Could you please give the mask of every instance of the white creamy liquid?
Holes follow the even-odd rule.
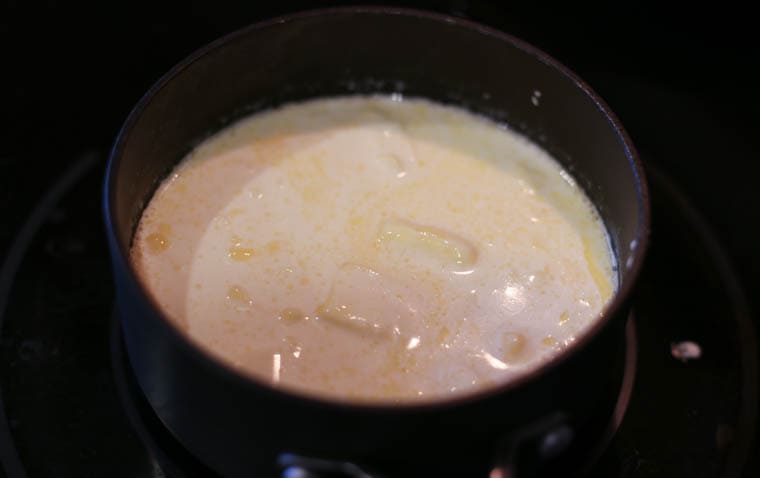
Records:
[[[501,125],[459,109],[421,100],[359,96],[308,101],[253,115],[221,131],[191,152],[162,184],[143,214],[132,248],[132,259],[141,279],[165,313],[199,345],[239,370],[283,388],[335,399],[370,401],[435,400],[500,384],[533,369],[570,344],[596,320],[618,285],[606,230],[593,207],[570,176],[542,149]]]

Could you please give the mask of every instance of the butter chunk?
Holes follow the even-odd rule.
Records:
[[[472,266],[477,262],[478,252],[474,244],[452,231],[420,224],[400,219],[392,219],[382,224],[378,238],[379,243],[386,245],[393,250],[403,253],[409,252],[420,253],[436,259],[449,266],[468,267]]]
[[[338,270],[327,298],[318,308],[316,314],[319,320],[363,334],[375,335],[390,338],[399,337],[412,330],[426,309],[423,299],[404,284],[369,268],[353,264],[345,264]]]

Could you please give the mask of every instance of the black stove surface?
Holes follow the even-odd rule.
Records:
[[[751,148],[759,102],[751,92],[758,82],[750,65],[759,63],[745,23],[717,38],[699,31],[700,23],[679,23],[663,10],[651,19],[637,11],[560,11],[544,6],[500,7],[485,1],[422,2],[415,5],[468,15],[532,41],[575,69],[613,106],[644,156],[652,191],[654,220],[651,251],[634,304],[638,342],[638,366],[630,405],[616,436],[590,475],[596,477],[760,477],[757,435],[758,374],[757,325],[743,294],[752,301],[759,284],[753,225],[760,222],[756,199],[752,200],[758,168]],[[231,5],[224,10],[193,1],[183,8],[129,6],[116,3],[113,10],[92,23],[82,12],[50,1],[35,12],[21,12],[23,6],[10,2],[0,10],[0,48],[27,43],[3,53],[12,83],[1,90],[11,94],[0,114],[0,213],[0,421],[0,477],[164,476],[155,457],[149,453],[122,405],[111,362],[113,288],[100,215],[100,190],[108,147],[128,110],[152,81],[192,50],[230,30],[287,8]],[[714,26],[740,15],[716,9],[701,15]],[[158,451],[188,467],[177,450],[160,439]],[[190,463],[189,476],[200,476]]]
[[[2,273],[4,288],[0,303],[6,307],[2,325],[0,383],[7,427],[0,423],[0,458],[9,476],[121,476],[128,477],[163,476],[159,462],[175,476],[210,476],[171,439],[154,416],[133,417],[134,411],[124,409],[112,363],[114,342],[109,264],[100,229],[92,221],[100,206],[90,198],[98,193],[103,171],[103,156],[93,153],[80,156],[40,202],[17,237]],[[651,476],[728,477],[753,476],[746,464],[757,414],[757,349],[752,335],[752,323],[737,280],[718,244],[699,216],[669,179],[650,167],[654,217],[652,248],[634,303],[638,341],[638,357],[633,394],[619,430],[590,476],[647,477]]]

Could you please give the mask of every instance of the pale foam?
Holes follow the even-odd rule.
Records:
[[[234,367],[277,386],[332,398],[377,401],[434,400],[507,381],[543,363],[582,334],[598,317],[617,286],[607,234],[593,207],[572,179],[544,150],[501,125],[461,110],[421,100],[396,101],[397,97],[349,97],[305,102],[254,115],[223,130],[196,148],[159,188],[144,213],[134,239],[131,257],[140,277],[163,309],[194,341]]]

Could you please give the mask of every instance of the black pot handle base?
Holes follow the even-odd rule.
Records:
[[[496,461],[496,465],[491,471],[489,478],[522,478],[540,476],[542,471],[569,448],[575,437],[575,433],[566,414],[558,412],[539,419],[509,433],[498,448],[499,452]]]
[[[283,453],[278,456],[278,465],[282,472],[280,478],[384,478],[377,474],[368,472],[358,465],[349,462],[308,457],[291,453]]]
[[[491,470],[489,478],[522,478],[540,475],[541,470],[564,452],[571,444],[575,436],[573,429],[569,426],[567,416],[563,413],[559,412],[541,418],[510,433],[500,444],[495,467]],[[371,472],[352,462],[309,457],[292,453],[283,453],[278,456],[278,467],[281,471],[280,478],[383,478],[382,475]]]

